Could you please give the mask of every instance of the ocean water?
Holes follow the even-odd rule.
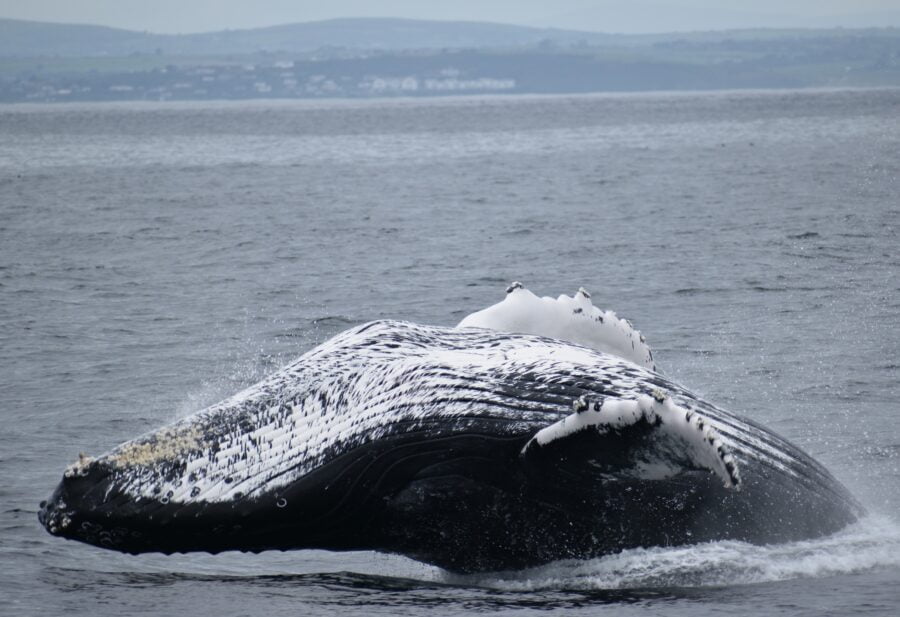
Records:
[[[487,97],[426,100],[0,106],[0,613],[12,615],[406,615],[565,610],[566,614],[670,614],[895,615],[900,609],[900,156],[900,90],[838,90],[538,97]],[[459,576],[394,555],[305,551],[251,555],[126,556],[51,537],[38,525],[36,510],[80,451],[96,455],[131,437],[225,397],[352,324],[383,317],[452,325],[468,313],[500,300],[512,279],[545,296],[590,289],[595,303],[627,317],[646,335],[662,371],[723,407],[754,418],[795,442],[825,464],[865,504],[871,514],[835,537],[760,548],[733,542],[634,550],[596,560],[556,563],[526,571]]]

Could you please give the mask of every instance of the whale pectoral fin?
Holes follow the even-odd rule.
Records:
[[[514,282],[507,289],[507,295],[503,301],[467,316],[458,324],[456,328],[484,328],[500,331],[531,334],[570,342],[623,358],[651,370],[656,370],[652,352],[643,335],[628,321],[619,317],[612,311],[605,311],[593,305],[590,294],[582,287],[571,297],[562,295],[555,299],[548,297],[538,297],[518,282]]]
[[[580,466],[579,475],[587,473],[610,479],[663,480],[687,471],[707,470],[716,474],[727,488],[740,489],[741,480],[737,462],[717,433],[698,413],[675,404],[672,399],[658,391],[652,396],[642,395],[635,399],[609,399],[592,403],[583,399],[576,401],[574,413],[536,433],[520,452],[523,459],[531,464],[551,459],[567,473]]]

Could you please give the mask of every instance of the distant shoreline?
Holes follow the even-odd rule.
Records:
[[[312,109],[344,107],[349,108],[365,107],[443,105],[450,106],[471,103],[495,103],[502,104],[514,100],[518,102],[566,99],[690,98],[694,97],[779,96],[787,94],[808,95],[836,93],[892,92],[900,90],[900,86],[849,86],[843,87],[771,88],[684,90],[610,91],[578,93],[509,93],[467,94],[355,98],[347,97],[321,98],[259,98],[237,99],[145,100],[54,101],[50,102],[0,102],[0,111],[7,112],[65,109],[70,112],[80,107],[93,109],[100,108],[138,110],[142,108],[151,109],[248,108],[283,108],[292,107]]]
[[[611,92],[736,90],[871,87],[900,87],[900,28],[806,30],[750,30],[649,35],[619,35],[469,22],[440,22],[382,19],[333,20],[207,35],[162,36],[97,27],[55,26],[0,19],[0,103],[145,100],[366,99],[501,94],[569,94]]]

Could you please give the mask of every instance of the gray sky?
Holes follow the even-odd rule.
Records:
[[[429,19],[486,21],[613,32],[645,32],[752,27],[847,27],[900,25],[900,0],[619,0],[455,0],[448,2],[421,0],[316,0],[0,0],[0,17],[48,21],[98,24],[131,29],[170,33],[246,28],[294,22],[358,16],[384,16]]]

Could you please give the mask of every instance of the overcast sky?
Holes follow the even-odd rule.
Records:
[[[752,27],[821,27],[900,26],[900,0],[619,0],[455,0],[448,2],[427,0],[128,0],[0,0],[0,17],[47,21],[98,24],[131,29],[170,33],[245,28],[342,17],[364,17],[379,16],[427,19],[489,21],[535,26],[568,28],[612,32],[645,32]]]

